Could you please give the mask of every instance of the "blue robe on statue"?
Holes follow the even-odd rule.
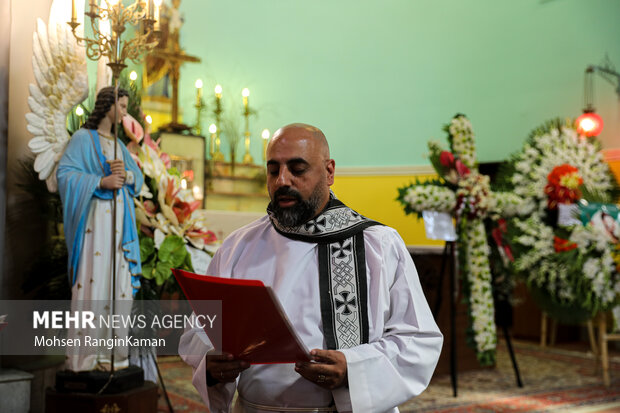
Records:
[[[63,217],[65,237],[69,253],[68,270],[70,285],[74,285],[77,277],[86,229],[86,223],[91,204],[97,198],[103,200],[113,200],[113,190],[98,188],[101,178],[110,174],[111,171],[101,147],[100,138],[96,130],[79,129],[72,136],[58,165],[57,177],[59,191],[63,206]],[[117,197],[123,197],[123,209],[118,209],[117,214],[123,214],[122,249],[132,277],[132,285],[134,295],[140,285],[141,265],[139,241],[137,231],[133,197],[138,195],[143,184],[143,177],[139,168],[124,145],[118,140],[126,170],[133,174],[133,182],[125,184],[118,192]]]

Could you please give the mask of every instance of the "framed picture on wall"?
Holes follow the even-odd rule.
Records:
[[[179,172],[182,178],[182,185],[186,188],[191,189],[195,199],[202,201],[202,209],[205,205],[205,163],[206,141],[204,136],[190,135],[167,132],[160,132],[160,147],[163,152],[169,154],[172,164]]]

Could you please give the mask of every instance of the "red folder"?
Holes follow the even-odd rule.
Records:
[[[232,279],[200,275],[177,269],[172,269],[175,277],[197,315],[202,314],[197,301],[217,300],[222,302],[222,348],[218,350],[232,354],[235,358],[247,361],[252,364],[291,363],[299,361],[310,361],[309,351],[296,334],[272,289],[258,280]],[[205,327],[207,335],[214,334]]]

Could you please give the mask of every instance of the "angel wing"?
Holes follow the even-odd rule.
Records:
[[[33,67],[36,84],[30,84],[28,102],[31,112],[26,114],[27,130],[35,136],[28,143],[29,148],[35,155],[34,169],[39,175],[39,179],[46,180],[48,189],[52,192],[57,191],[56,171],[59,160],[70,137],[66,128],[66,118],[73,107],[88,97],[88,78],[84,46],[79,46],[68,25],[63,23],[51,23],[48,28],[42,20],[37,19],[37,29],[33,36]]]

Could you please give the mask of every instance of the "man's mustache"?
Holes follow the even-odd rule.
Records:
[[[282,187],[280,188],[274,192],[273,199],[276,200],[280,197],[289,197],[294,198],[298,201],[300,202],[302,201],[302,197],[300,193],[298,191],[294,190],[289,187]]]

